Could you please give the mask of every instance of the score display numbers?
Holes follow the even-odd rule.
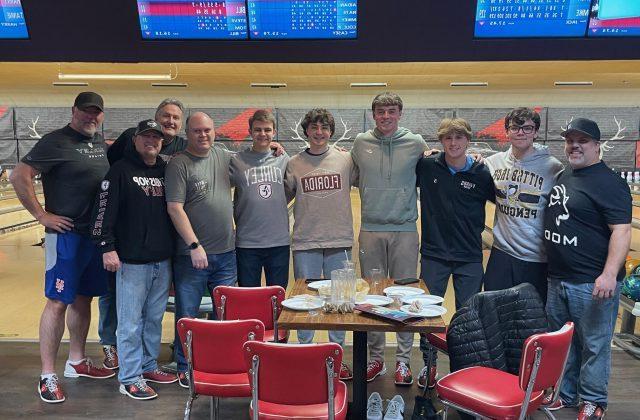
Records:
[[[251,39],[353,39],[357,37],[357,0],[248,0],[249,33]]]
[[[591,0],[478,0],[476,9],[475,36],[479,38],[507,38],[530,37],[581,37],[585,36],[589,15]]]
[[[246,4],[244,0],[208,1],[163,0],[137,0],[141,31],[143,39],[247,39]]]
[[[0,39],[28,39],[29,37],[22,7],[20,0],[0,0]]]
[[[612,37],[635,36],[640,36],[640,0],[594,0],[590,17],[588,37]]]

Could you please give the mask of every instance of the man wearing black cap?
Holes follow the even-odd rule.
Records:
[[[548,208],[544,215],[545,226],[544,235],[548,258],[549,286],[546,306],[551,327],[558,330],[568,321],[574,322],[575,330],[558,401],[554,408],[579,405],[578,420],[602,419],[607,406],[607,388],[610,369],[610,345],[617,316],[621,281],[624,276],[624,261],[629,249],[631,234],[632,203],[628,185],[600,159],[600,131],[595,121],[579,118],[572,121],[562,135],[565,139],[565,153],[571,166],[560,175],[550,194]]]
[[[92,204],[101,180],[109,168],[102,137],[98,132],[104,118],[102,96],[92,92],[83,92],[76,97],[72,111],[72,117],[69,125],[45,135],[22,160],[12,172],[11,181],[21,203],[45,228],[45,250],[46,254],[45,293],[47,300],[41,317],[39,333],[42,370],[38,391],[42,400],[51,403],[63,402],[65,397],[55,371],[55,361],[58,348],[64,332],[65,314],[70,336],[69,356],[65,366],[64,376],[71,377],[107,378],[115,375],[109,370],[93,366],[85,354],[86,338],[91,318],[90,307],[92,297],[102,295],[107,291],[106,272],[102,267],[101,255],[91,241],[90,232],[90,221]],[[43,189],[46,203],[44,210],[36,198],[32,179],[42,173]]]
[[[162,328],[161,322],[166,306],[170,283],[174,236],[173,226],[167,212],[164,189],[164,174],[166,163],[159,157],[163,136],[160,125],[155,120],[144,120],[138,124],[133,141],[135,150],[134,154],[125,156],[110,168],[103,181],[96,197],[92,236],[102,253],[102,259],[105,269],[116,274],[116,295],[118,323],[117,339],[120,367],[118,378],[120,383],[120,392],[132,398],[142,400],[155,398],[157,394],[146,382],[167,383],[177,382],[177,378],[158,369],[157,364]]]

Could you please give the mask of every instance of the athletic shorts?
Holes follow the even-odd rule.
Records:
[[[67,304],[74,303],[76,295],[91,296],[102,296],[108,292],[107,272],[103,269],[102,254],[90,239],[75,233],[68,232],[63,234],[45,233],[45,297]]]

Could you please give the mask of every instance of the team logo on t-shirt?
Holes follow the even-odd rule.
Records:
[[[560,226],[561,221],[568,220],[570,216],[569,212],[566,206],[569,197],[566,192],[566,188],[563,184],[554,186],[549,199],[549,203],[548,207],[550,207],[558,205],[562,206],[562,210],[555,218],[556,226]]]
[[[272,194],[272,188],[271,184],[265,184],[267,183],[263,184],[259,184],[258,187],[258,191],[261,198],[266,199],[270,198]]]

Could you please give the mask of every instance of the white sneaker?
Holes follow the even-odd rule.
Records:
[[[403,398],[399,395],[395,395],[389,403],[386,412],[384,416],[384,420],[403,420],[404,414],[405,404]]]
[[[367,420],[383,420],[383,408],[381,396],[378,392],[372,392],[368,399],[367,408]]]

